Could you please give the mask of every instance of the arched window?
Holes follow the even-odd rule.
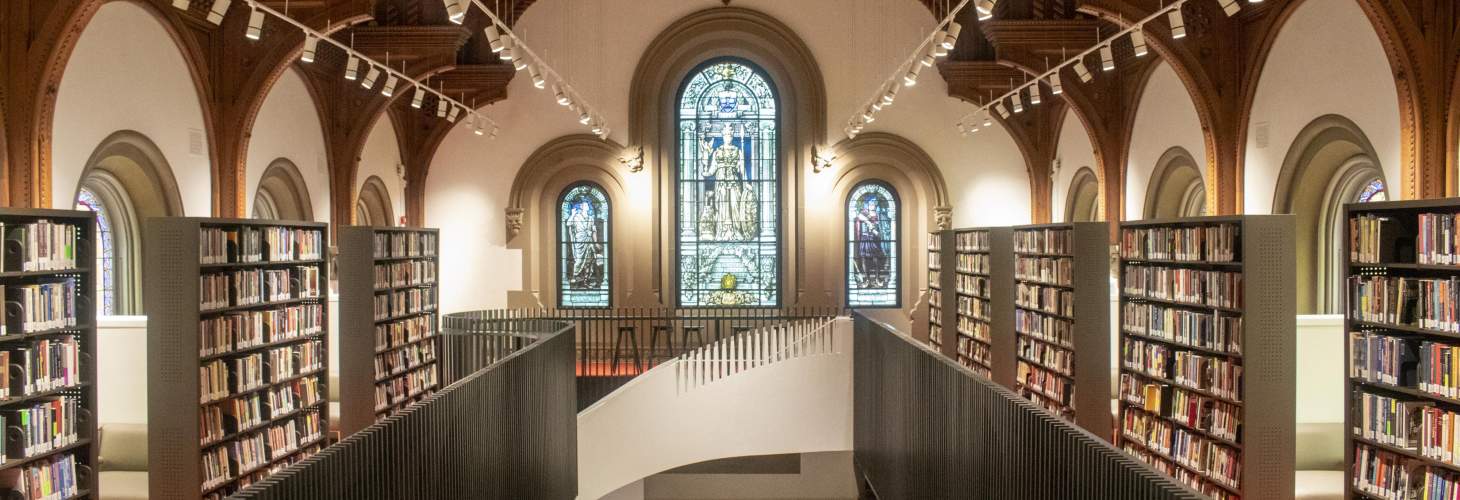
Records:
[[[1075,174],[1071,181],[1068,193],[1065,200],[1065,222],[1083,222],[1094,221],[1099,218],[1099,185],[1098,180],[1093,171],[1088,167],[1082,167]]]
[[[388,191],[383,181],[377,176],[369,176],[361,187],[356,207],[356,225],[365,226],[394,226],[393,208]]]
[[[253,207],[253,217],[259,219],[313,221],[313,209],[307,188],[302,176],[295,165],[287,159],[280,158],[272,163],[264,172],[258,184]]]
[[[609,307],[611,299],[611,284],[610,205],[604,190],[596,184],[584,182],[569,186],[560,196],[558,202],[558,301],[560,307]]]
[[[77,209],[93,211],[96,215],[97,246],[96,251],[96,270],[100,280],[98,284],[97,296],[100,300],[98,315],[106,316],[116,314],[116,269],[115,236],[112,226],[111,217],[101,199],[89,189],[83,188],[78,192]]]
[[[849,194],[847,202],[847,260],[846,269],[847,303],[849,307],[900,307],[900,241],[899,200],[892,187],[880,181],[866,181],[855,186]]]
[[[681,306],[779,306],[780,297],[780,214],[778,101],[775,89],[762,71],[738,59],[720,59],[704,63],[685,80],[678,97],[678,150],[676,222],[678,301]]]

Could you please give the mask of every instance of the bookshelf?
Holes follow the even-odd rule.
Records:
[[[965,229],[954,231],[955,272],[952,286],[956,300],[953,317],[956,358],[958,362],[984,377],[993,379],[992,346],[992,327],[990,261],[991,241],[989,229]]]
[[[5,300],[4,322],[0,324],[0,362],[6,369],[0,372],[0,425],[7,431],[0,441],[0,498],[93,499],[97,493],[95,468],[98,460],[96,350],[97,274],[95,262],[96,233],[94,215],[87,211],[0,208],[0,237],[4,237],[0,258],[0,294]]]
[[[1421,498],[1452,498],[1460,488],[1460,456],[1453,438],[1460,421],[1460,372],[1455,371],[1460,360],[1460,325],[1456,323],[1456,299],[1460,292],[1460,258],[1456,258],[1460,199],[1443,199],[1350,204],[1345,207],[1346,233],[1343,255],[1347,258],[1344,275],[1345,357],[1348,361],[1345,382],[1345,433],[1347,498],[1400,498],[1400,494]]]
[[[1109,224],[1101,222],[1082,223],[1020,226],[1013,229],[1014,275],[1013,295],[1015,302],[1012,321],[1017,343],[1014,362],[1017,367],[1014,388],[1019,395],[1109,441],[1112,428],[1110,406],[1110,293]]]
[[[440,371],[436,361],[441,348],[438,336],[439,230],[389,227],[338,227],[339,258],[337,262],[340,286],[339,320],[341,333],[339,343],[340,423],[342,434],[348,436],[432,394],[439,384]]]
[[[1292,499],[1294,490],[1295,364],[1295,280],[1294,223],[1291,215],[1258,215],[1127,222],[1120,226],[1120,345],[1118,446],[1157,469],[1214,498]]]
[[[327,224],[204,218],[153,218],[146,223],[144,286],[148,324],[149,425],[168,432],[149,432],[150,498],[154,500],[218,500],[320,450],[328,433],[328,267],[324,258]]]
[[[951,344],[945,340],[952,323],[949,318],[951,311],[945,300],[950,295],[945,295],[945,291],[951,291],[951,275],[946,275],[943,271],[949,264],[949,255],[943,251],[952,248],[952,231],[932,231],[928,236],[929,329],[928,344],[931,348],[947,355],[952,347],[944,348],[945,344]],[[949,329],[944,328],[945,324],[949,325]]]

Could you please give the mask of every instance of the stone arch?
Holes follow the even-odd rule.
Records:
[[[1272,212],[1296,215],[1298,267],[1298,312],[1304,314],[1339,312],[1342,296],[1342,264],[1347,260],[1341,255],[1342,205],[1353,201],[1365,185],[1375,179],[1388,183],[1384,178],[1377,154],[1362,130],[1349,119],[1336,115],[1325,115],[1314,120],[1301,131],[1289,148],[1277,181]]]
[[[628,222],[626,218],[647,215],[644,210],[650,194],[634,188],[631,179],[617,165],[622,146],[583,133],[556,138],[540,147],[519,168],[510,191],[506,211],[506,239],[508,249],[522,249],[522,290],[509,292],[508,302],[511,307],[542,307],[557,303],[556,266],[558,262],[556,204],[565,188],[587,181],[603,188],[613,209],[610,213],[611,268],[611,302],[616,307],[658,304],[659,297],[645,293],[652,283],[641,271],[651,264],[649,236],[654,232],[653,224]]]
[[[285,220],[312,221],[314,213],[307,184],[296,165],[286,158],[278,158],[272,162],[263,173],[256,189],[252,217]]]
[[[812,51],[791,28],[763,12],[737,7],[719,7],[693,13],[671,24],[655,38],[641,56],[630,84],[628,137],[631,144],[643,147],[643,165],[652,177],[652,214],[657,220],[650,240],[654,247],[650,271],[654,292],[670,301],[674,294],[659,291],[675,289],[674,262],[676,247],[674,235],[659,228],[675,228],[675,196],[676,128],[674,124],[679,87],[692,71],[706,61],[727,56],[747,61],[760,68],[778,91],[781,126],[777,159],[781,163],[782,237],[781,305],[799,305],[806,278],[803,248],[807,239],[803,185],[810,170],[812,149],[826,142],[827,99],[824,80]]]
[[[1077,170],[1070,182],[1068,193],[1065,198],[1064,217],[1064,222],[1084,222],[1101,220],[1101,206],[1099,202],[1101,190],[1097,174],[1088,165]]]
[[[395,226],[394,209],[389,192],[384,182],[380,177],[373,175],[365,180],[361,187],[357,200],[356,225],[377,226]]]
[[[1201,171],[1194,157],[1185,149],[1178,145],[1167,150],[1159,159],[1152,173],[1144,198],[1143,213],[1145,219],[1160,219],[1201,216],[1205,214],[1206,190]]]

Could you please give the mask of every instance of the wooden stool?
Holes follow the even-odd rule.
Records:
[[[615,341],[610,371],[612,376],[616,376],[619,374],[617,368],[621,358],[622,348],[625,343],[629,344],[632,349],[632,356],[635,370],[642,370],[642,364],[634,326],[620,326]],[[637,375],[637,373],[633,373],[630,375]]]
[[[672,339],[672,328],[667,325],[655,325],[651,327],[650,348],[648,359],[649,365],[654,365],[656,358],[671,359],[675,356],[674,346]],[[665,348],[663,356],[657,356],[661,337]]]
[[[700,347],[708,343],[704,333],[704,327],[697,325],[687,325],[682,327],[681,334],[681,353],[686,352],[691,349]],[[697,341],[696,343],[691,343],[690,338],[692,334]]]

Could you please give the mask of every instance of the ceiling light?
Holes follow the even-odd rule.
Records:
[[[969,131],[970,134],[975,134],[980,131],[980,127],[976,126],[973,126]]]
[[[231,0],[215,0],[210,9],[209,13],[206,17],[207,21],[215,25],[220,25],[226,14],[231,4]]]
[[[395,89],[398,83],[398,77],[391,73],[388,77],[382,91],[382,94],[387,97],[392,97],[395,91]]]
[[[591,115],[586,111],[581,112],[579,116],[579,123],[585,125],[589,124],[592,119]]]
[[[930,51],[928,54],[924,55],[920,62],[924,67],[932,67],[935,63],[935,57]]]
[[[485,124],[486,120],[485,117],[480,117],[482,118],[477,119],[473,132],[475,135],[480,136],[484,135]],[[473,117],[477,116],[474,113]]]
[[[318,38],[312,35],[306,34],[306,37],[301,55],[301,61],[305,63],[311,63],[315,61],[317,48],[319,40]]]
[[[993,17],[993,11],[995,4],[995,0],[979,0],[976,6],[977,16],[978,20],[982,21],[987,20]]]
[[[1230,17],[1234,15],[1240,11],[1241,7],[1240,3],[1236,0],[1219,0],[1220,5],[1224,10],[1227,16]]]
[[[352,81],[356,80],[358,77],[358,68],[360,61],[358,57],[353,54],[350,54],[346,67],[345,75],[345,79]]]
[[[373,87],[380,74],[380,69],[372,64],[361,84],[362,88],[369,89]]]
[[[466,115],[466,119],[465,123],[468,129],[475,128],[476,124],[476,113],[469,113]]]
[[[1091,81],[1092,77],[1088,69],[1085,65],[1083,59],[1075,62],[1074,69],[1081,81],[1087,83]]]
[[[1171,27],[1173,39],[1181,39],[1187,35],[1183,17],[1181,13],[1181,8],[1178,6],[1170,11],[1168,15]]]
[[[1139,25],[1136,30],[1131,33],[1131,41],[1134,53],[1136,57],[1143,57],[1149,53],[1148,49],[1142,29]]]
[[[601,140],[606,140],[609,135],[611,131],[608,127],[604,127],[598,135]]]
[[[1051,94],[1054,95],[1061,95],[1063,91],[1059,75],[1057,70],[1050,76]]]
[[[531,76],[534,87],[541,89],[545,88],[546,82],[538,65],[529,65],[528,70],[530,76]]]
[[[411,103],[411,107],[419,110],[422,106],[426,92],[425,88],[417,86]]]
[[[449,113],[447,118],[450,123],[455,123],[457,120],[461,110],[461,108],[456,106],[451,106]]]
[[[995,104],[995,109],[1001,117],[1001,118],[1006,119],[1008,118],[1009,114],[1002,101]]]
[[[1103,46],[1099,50],[1102,63],[1102,71],[1110,71],[1116,68],[1111,45],[1107,44]]]
[[[514,44],[513,39],[509,36],[505,36],[501,38],[502,50],[498,51],[500,60],[509,61],[513,60],[513,48]]]
[[[493,125],[491,130],[488,136],[490,140],[491,139],[495,139],[498,135],[499,127],[495,125]]]
[[[255,7],[252,7],[245,35],[245,37],[251,40],[259,40],[261,37],[261,33],[264,20],[264,12],[259,10]]]
[[[884,106],[891,106],[895,100],[896,94],[898,87],[893,83],[888,89],[882,96],[882,102]]]
[[[443,0],[448,15],[448,19],[455,24],[462,24],[463,21],[466,15],[466,11],[459,0]]]
[[[436,114],[438,118],[444,118],[447,114],[447,110],[448,104],[446,98],[438,98],[438,105]]]
[[[595,134],[600,134],[604,128],[600,119],[595,119],[591,121],[590,130]]]
[[[1013,110],[1016,114],[1024,112],[1023,111],[1022,101],[1020,92],[1016,89],[1012,97]]]
[[[942,28],[944,29],[940,29],[934,33],[931,39],[934,51],[938,48],[942,48],[942,42],[947,36],[948,32],[946,28]]]
[[[869,108],[864,109],[860,117],[862,121],[870,123],[875,120],[874,111],[872,108],[868,107]]]
[[[484,30],[485,35],[489,43],[490,48],[493,53],[499,53],[505,48],[499,31],[495,23],[490,23]]]
[[[875,101],[871,104],[871,108],[876,111],[880,111],[884,106],[882,105],[880,100],[873,100]]]
[[[922,66],[918,64],[912,64],[904,78],[904,85],[910,87],[916,85],[918,76]]]
[[[173,0],[172,5],[174,7],[177,9],[186,11],[190,5],[190,0]]]
[[[520,71],[525,69],[531,65],[528,61],[528,57],[516,57],[513,61],[513,65],[516,71]]]
[[[569,98],[559,85],[555,83],[552,87],[557,103],[565,106],[571,103],[571,100]]]
[[[991,119],[992,114],[985,110],[984,115],[983,127],[987,128],[993,126],[992,117]]]
[[[947,34],[941,39],[942,47],[947,50],[953,50],[956,45],[956,42],[961,33],[961,25],[955,21],[950,21]]]
[[[1041,103],[1040,87],[1038,79],[1033,84],[1029,86],[1030,102],[1031,105],[1037,105]]]
[[[934,43],[931,47],[929,53],[936,58],[944,57],[948,55],[948,51],[942,47],[942,43]]]

